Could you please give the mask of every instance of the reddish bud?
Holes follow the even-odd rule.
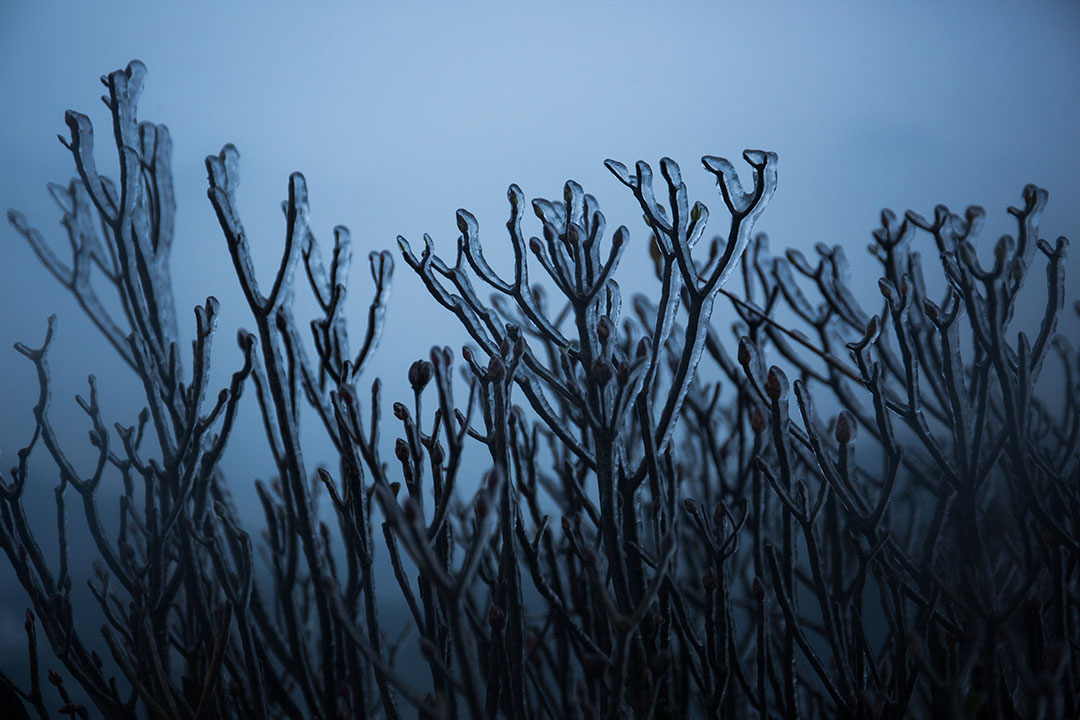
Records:
[[[593,363],[590,375],[595,382],[602,387],[606,385],[611,379],[614,373],[611,364],[602,359],[598,359]]]
[[[492,356],[489,361],[487,370],[488,378],[493,382],[499,382],[503,381],[506,375],[506,367],[502,360],[496,356]]]
[[[408,461],[410,456],[410,450],[407,442],[402,438],[397,438],[395,445],[395,455],[399,461],[403,462],[403,463]]]
[[[393,405],[393,415],[400,421],[405,421],[409,419],[410,413],[404,404],[400,402],[395,402]]]
[[[497,633],[501,632],[505,625],[506,615],[504,611],[497,606],[493,605],[489,608],[488,615],[488,622],[493,631]]]
[[[415,500],[411,497],[406,499],[403,508],[405,520],[410,524],[415,524],[420,516],[419,508]]]
[[[582,551],[582,560],[586,567],[595,567],[598,561],[598,557],[594,549],[590,546],[586,545]]]
[[[611,336],[613,329],[612,324],[609,318],[605,316],[602,316],[597,323],[597,335],[599,340],[603,343],[607,341]]]
[[[777,401],[787,396],[788,382],[786,376],[780,368],[773,366],[769,371],[765,385],[765,392],[770,399]]]
[[[474,510],[477,521],[482,522],[486,517],[490,509],[490,504],[485,493],[481,493],[476,498],[474,505]]]
[[[749,365],[752,357],[751,352],[751,342],[749,338],[744,336],[740,339],[737,356],[738,362],[744,367]]]
[[[661,539],[660,545],[662,553],[666,554],[674,548],[676,542],[674,534],[669,530]]]
[[[445,452],[441,444],[437,443],[430,448],[430,454],[433,462],[437,465],[442,464],[445,458]]]
[[[847,411],[842,411],[837,418],[835,429],[835,436],[838,443],[842,444],[846,444],[854,440],[857,434],[857,423],[853,416]]]
[[[767,423],[765,415],[760,407],[755,406],[751,411],[750,416],[750,425],[752,430],[755,434],[759,434],[765,431]]]
[[[690,498],[685,498],[684,501],[684,507],[687,512],[692,515],[696,515],[698,511],[698,507],[696,502]]]

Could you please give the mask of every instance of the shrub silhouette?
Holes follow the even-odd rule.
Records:
[[[309,225],[304,176],[290,176],[283,256],[271,287],[260,286],[235,201],[239,155],[231,144],[207,160],[209,189],[256,331],[239,331],[240,367],[215,397],[208,382],[219,304],[213,297],[195,309],[197,328],[191,358],[182,357],[169,273],[174,207],[168,130],[135,117],[146,68],[135,61],[104,78],[120,166],[118,181],[97,174],[90,120],[75,111],[65,115],[78,178],[49,190],[62,208],[73,253],[63,260],[18,212],[8,218],[140,380],[147,405],[133,426],[106,427],[93,378],[80,406],[90,419],[96,465],[76,468],[50,421],[49,327],[42,347],[16,346],[35,366],[41,391],[30,441],[0,489],[0,543],[32,605],[26,616],[31,682],[28,690],[2,679],[13,714],[125,717],[601,717],[1076,717],[1080,709],[1080,632],[1078,628],[1080,356],[1055,330],[1065,302],[1065,238],[1051,244],[1038,237],[1046,191],[1025,187],[1015,237],[1001,238],[988,262],[973,244],[985,213],[935,208],[933,219],[884,211],[871,248],[881,265],[881,301],[855,298],[842,247],[819,244],[815,261],[793,250],[775,259],[753,227],[776,187],[776,155],[748,150],[749,187],[726,159],[705,156],[726,210],[718,237],[707,236],[708,208],[690,201],[676,162],[606,165],[641,204],[659,283],[658,298],[622,298],[615,274],[631,233],[622,226],[608,237],[596,199],[569,181],[560,200],[532,200],[543,237],[525,238],[526,199],[515,185],[508,192],[514,268],[501,274],[486,262],[473,215],[459,210],[457,252],[452,262],[399,238],[402,259],[475,343],[459,353],[438,346],[407,370],[412,392],[385,418],[379,383],[360,379],[381,335],[394,262],[388,251],[368,255],[375,288],[364,338],[351,346],[344,319],[352,248],[348,230],[337,226],[327,264]],[[241,526],[219,463],[246,386],[253,386],[278,478],[256,486],[266,522],[260,547]],[[105,620],[100,633],[76,626],[65,528],[73,497],[101,555],[88,586]],[[58,466],[59,560],[45,557],[22,501],[35,488],[27,458],[42,449]],[[395,664],[398,630],[380,619],[380,603],[398,592],[430,679]],[[1047,294],[1043,316],[1024,333],[1012,327],[1019,296],[1036,265],[1045,265]],[[331,468],[304,458],[299,425],[303,407],[310,407],[338,454]],[[104,527],[96,500],[100,482],[114,473],[123,479],[118,528]],[[1034,392],[1045,362],[1055,352],[1064,369],[1059,409]],[[305,280],[319,306],[308,343],[292,305]],[[721,295],[741,316],[732,335],[710,322]],[[59,665],[40,683],[39,628]],[[375,557],[388,557],[396,587],[375,587]],[[313,503],[317,490],[329,496],[335,527],[319,521]],[[937,252],[929,288],[917,244]],[[110,314],[97,292],[117,291],[123,317]],[[490,458],[482,472],[463,459],[470,444]],[[399,434],[390,460],[379,440],[383,431]],[[66,685],[74,680],[94,710],[72,700]],[[255,551],[268,557],[269,575],[256,573]]]

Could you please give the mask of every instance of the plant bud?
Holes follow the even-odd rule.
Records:
[[[718,581],[717,576],[713,568],[711,566],[707,567],[702,577],[702,585],[705,590],[710,593],[714,592],[718,585]]]
[[[765,415],[761,408],[756,406],[751,410],[750,417],[750,424],[752,431],[756,434],[760,434],[765,430],[767,425]]]
[[[443,464],[445,457],[445,452],[442,445],[436,442],[430,449],[430,455],[433,462],[437,465]]]
[[[649,339],[644,337],[637,343],[636,354],[636,359],[644,359],[648,356],[651,346]]]
[[[764,599],[765,593],[764,587],[760,579],[760,578],[755,577],[753,582],[752,589],[754,596],[760,601]]]
[[[662,553],[666,554],[674,548],[676,540],[674,534],[670,531],[669,531],[663,535],[660,542],[660,546]]]
[[[487,370],[488,378],[493,382],[501,382],[505,379],[506,373],[506,367],[502,360],[496,356],[492,356],[489,361]]]
[[[519,335],[515,340],[513,346],[513,357],[516,359],[520,359],[525,353],[526,346],[524,338]]]
[[[404,404],[400,402],[395,402],[393,405],[393,415],[400,421],[405,421],[409,419],[410,413]]]
[[[598,359],[593,363],[590,376],[599,386],[604,387],[610,381],[614,373],[611,364],[602,359]]]
[[[431,661],[435,659],[438,653],[436,645],[427,638],[421,636],[419,642],[422,655],[426,660]]]
[[[857,423],[853,416],[847,411],[842,411],[837,418],[835,429],[835,437],[838,443],[842,445],[849,443],[857,436]]]
[[[750,363],[752,358],[751,351],[751,341],[748,337],[744,336],[740,338],[737,356],[738,361],[745,369]]]
[[[586,545],[582,550],[582,560],[586,567],[595,567],[598,561],[598,557],[594,549],[590,546]]]
[[[410,525],[415,524],[419,518],[419,508],[415,500],[411,497],[406,499],[403,507],[403,511],[405,519]]]
[[[506,616],[505,612],[497,606],[493,605],[489,608],[488,615],[488,622],[490,626],[495,633],[501,632],[505,624]]]
[[[402,438],[397,438],[395,445],[395,455],[399,461],[404,463],[408,461],[410,456],[410,451],[407,442]]]
[[[611,337],[612,331],[612,324],[610,320],[607,316],[602,316],[597,323],[597,335],[599,340],[604,343]]]
[[[570,519],[564,515],[561,520],[561,526],[563,533],[567,535],[571,534],[572,530],[572,525]]]
[[[780,368],[772,366],[769,371],[765,386],[765,392],[770,399],[777,401],[787,396],[788,382],[786,376]]]
[[[474,505],[474,511],[477,522],[483,522],[487,515],[490,509],[490,505],[486,493],[480,493],[476,498]]]
[[[698,507],[696,502],[690,498],[685,498],[684,501],[684,507],[687,512],[691,515],[696,516],[698,511]]]
[[[529,240],[529,247],[530,251],[537,255],[541,254],[542,250],[542,245],[538,238],[534,237]]]

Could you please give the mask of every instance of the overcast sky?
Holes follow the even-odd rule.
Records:
[[[231,339],[235,327],[251,326],[206,190],[204,157],[231,141],[241,150],[241,210],[262,276],[271,273],[284,236],[280,204],[290,171],[302,170],[309,181],[314,229],[327,242],[334,224],[348,225],[359,251],[395,247],[397,233],[415,241],[428,231],[448,253],[454,245],[456,208],[467,207],[477,216],[493,263],[505,262],[506,187],[516,181],[529,197],[559,196],[564,180],[574,178],[599,199],[611,228],[625,223],[632,231],[624,284],[646,287],[647,253],[638,213],[626,190],[602,167],[603,159],[656,161],[667,154],[681,163],[692,194],[719,210],[722,206],[698,160],[705,153],[737,159],[745,147],[779,152],[779,189],[758,225],[778,247],[842,242],[860,263],[882,206],[931,214],[934,204],[983,204],[989,212],[986,243],[1013,229],[1004,211],[1029,181],[1050,189],[1043,236],[1077,235],[1080,222],[1080,14],[1075,3],[1012,2],[688,3],[430,3],[49,3],[8,0],[0,6],[0,208],[18,208],[62,250],[66,243],[45,183],[70,179],[71,155],[56,141],[67,107],[90,114],[103,141],[109,137],[98,77],[139,57],[150,69],[139,117],[170,126],[179,210],[173,264],[183,338],[193,336],[192,306],[214,293],[222,302],[223,341],[214,357],[221,378],[240,360]],[[59,314],[53,411],[77,458],[88,426],[71,399],[92,371],[100,378],[109,422],[131,423],[139,404],[125,370],[12,229],[0,226],[0,465],[6,470],[29,435],[36,388],[31,364],[9,348],[17,340],[40,344],[48,314]],[[425,355],[432,343],[460,345],[463,337],[402,262],[397,263],[387,334],[372,371],[388,378],[390,391],[402,388],[405,363]],[[0,629],[2,666],[19,665],[22,595],[0,588]],[[237,440],[227,461],[231,477],[264,473],[268,463],[254,434]],[[370,280],[362,263],[354,263],[353,317],[362,317]],[[35,487],[42,510],[50,506],[55,470],[39,461]],[[116,167],[104,141],[98,144],[102,168]],[[875,275],[866,271],[858,280],[872,291]]]

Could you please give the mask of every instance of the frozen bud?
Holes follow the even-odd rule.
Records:
[[[436,442],[431,448],[430,453],[432,461],[437,465],[443,463],[445,456],[445,452],[442,445]]]
[[[509,338],[504,336],[500,344],[500,355],[503,357],[509,357],[511,352],[511,343]]]
[[[515,359],[519,359],[525,354],[526,345],[523,337],[519,336],[514,340],[513,351],[513,356]]]
[[[56,670],[48,669],[48,681],[53,685],[58,687],[62,685],[62,678]]]
[[[703,588],[708,592],[711,593],[715,591],[718,585],[718,579],[714,570],[711,566],[706,568],[701,580]]]
[[[613,330],[611,320],[606,316],[602,316],[597,323],[597,335],[599,340],[603,343],[607,341],[611,336]]]
[[[393,405],[393,415],[400,421],[405,421],[409,419],[410,413],[404,404],[400,402],[395,402]]]
[[[593,364],[590,373],[592,380],[602,387],[606,385],[612,378],[614,373],[611,364],[602,359],[597,359]]]
[[[772,366],[769,371],[765,385],[765,392],[770,399],[777,401],[787,396],[788,382],[786,376],[780,368]]]
[[[425,637],[421,637],[419,642],[422,655],[426,660],[431,661],[435,659],[438,654],[436,645],[432,641]]]
[[[506,375],[506,367],[502,360],[496,356],[492,356],[489,361],[487,370],[488,378],[493,382],[499,382],[503,381]]]
[[[410,452],[408,444],[403,438],[397,438],[395,445],[395,455],[400,462],[407,462],[410,456]]]
[[[474,505],[474,512],[478,522],[482,522],[486,517],[490,509],[490,504],[488,499],[486,493],[480,493],[476,498]]]
[[[648,339],[643,337],[637,344],[636,353],[636,359],[645,359],[648,355],[651,347],[651,343]]]
[[[698,511],[698,505],[694,500],[690,498],[686,498],[684,501],[684,507],[687,512],[692,515],[696,515]]]
[[[760,579],[755,577],[753,582],[752,589],[754,595],[759,601],[764,599],[765,593],[764,587]]]
[[[762,433],[766,428],[766,420],[765,415],[761,408],[756,406],[751,410],[750,417],[750,424],[752,431],[756,434]]]
[[[737,357],[739,363],[744,367],[748,366],[750,363],[752,358],[751,349],[751,341],[748,337],[744,336],[740,338]]]
[[[462,356],[465,361],[469,363],[473,363],[473,353],[470,347],[466,346],[462,346]]]
[[[561,520],[561,526],[563,533],[569,535],[572,531],[572,524],[570,520],[567,516],[563,516]]]
[[[879,278],[879,289],[883,297],[890,302],[895,302],[896,298],[896,292],[894,287],[891,282],[884,278]]]
[[[837,419],[835,429],[835,437],[838,443],[842,444],[846,444],[854,440],[857,434],[857,424],[853,416],[848,411],[841,411]]]
[[[586,545],[582,550],[582,560],[586,567],[595,567],[598,561],[598,557],[594,549],[590,546]]]
[[[532,237],[529,242],[529,247],[530,251],[537,255],[541,254],[542,250],[542,246],[540,240],[536,237]]]
[[[394,498],[396,498],[400,490],[401,484],[400,482],[391,482],[390,485],[390,490]],[[372,490],[375,489],[373,485]]]
[[[497,606],[493,605],[489,608],[488,615],[488,622],[493,631],[497,633],[501,632],[505,624],[506,616],[505,612]]]
[[[676,542],[674,535],[670,530],[661,537],[660,545],[661,551],[665,554],[673,550]]]
[[[122,541],[119,545],[120,556],[126,560],[134,559],[135,554],[135,550],[129,543]],[[215,512],[221,504],[217,501],[215,504]]]
[[[405,519],[410,525],[416,523],[420,516],[419,508],[415,500],[411,497],[406,499],[403,507],[403,511]]]
[[[426,386],[431,379],[433,370],[431,363],[423,360],[416,360],[410,367],[408,373],[408,378],[413,390],[419,392]]]

